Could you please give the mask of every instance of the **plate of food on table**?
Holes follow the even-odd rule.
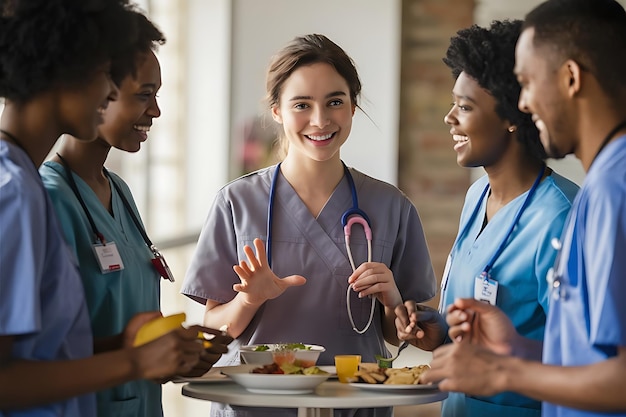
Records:
[[[393,390],[391,391],[406,390],[434,390],[438,389],[437,384],[421,384],[420,377],[422,373],[429,369],[429,365],[421,365],[398,368],[382,368],[376,363],[361,363],[355,376],[349,379],[349,385],[363,389],[380,391]]]
[[[278,364],[258,365],[247,364],[238,366],[224,367],[222,373],[251,392],[260,393],[299,394],[313,392],[317,386],[329,378],[332,375],[316,366],[304,368],[290,364],[276,365]]]
[[[225,375],[251,392],[274,394],[297,394],[313,392],[315,388],[330,377],[335,376],[333,367],[320,367],[316,366],[317,359],[324,348],[316,345],[307,345],[299,343],[283,343],[279,344],[243,346],[240,350],[242,357],[247,363],[239,366],[223,367],[220,371]],[[267,356],[257,355],[244,355],[244,353],[260,352],[269,353],[271,359],[268,363]]]

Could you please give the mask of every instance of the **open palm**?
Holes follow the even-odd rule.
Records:
[[[256,238],[253,243],[257,253],[248,245],[243,248],[247,258],[247,263],[244,259],[237,265],[233,266],[235,273],[239,276],[241,283],[233,285],[233,290],[246,294],[247,298],[246,301],[252,304],[261,304],[266,301],[278,297],[288,288],[294,286],[300,286],[306,284],[306,279],[299,275],[293,275],[281,279],[273,273],[269,266],[263,240]]]

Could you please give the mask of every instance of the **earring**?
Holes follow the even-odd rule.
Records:
[[[517,126],[510,126],[508,129],[509,132],[511,133],[515,132],[517,128],[515,127]]]

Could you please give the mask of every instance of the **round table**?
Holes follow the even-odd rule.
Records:
[[[222,381],[218,383],[202,384],[189,383],[182,387],[182,394],[188,397],[234,405],[256,407],[277,407],[277,403],[283,408],[298,408],[298,417],[333,417],[333,408],[365,408],[424,404],[440,401],[447,397],[447,393],[435,389],[405,390],[395,390],[375,391],[363,389],[335,381],[328,381],[319,385],[314,392],[303,394],[262,394],[250,392],[243,387],[231,381]]]

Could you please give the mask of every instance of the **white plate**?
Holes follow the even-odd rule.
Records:
[[[227,381],[231,381],[226,375],[221,372],[222,371],[222,367],[213,367],[205,374],[199,377],[176,377],[171,381],[174,383],[200,383],[204,384],[209,383],[213,383]]]
[[[300,394],[314,392],[315,388],[330,377],[330,374],[301,375],[259,374],[251,373],[251,370],[257,367],[257,365],[242,365],[222,368],[222,373],[228,376],[235,382],[247,389],[249,392],[268,394]]]
[[[438,384],[415,384],[417,385],[409,384],[376,384],[362,383],[349,383],[349,385],[360,388],[361,389],[379,391],[387,391],[410,390],[438,390]]]
[[[326,372],[330,374],[329,377],[329,378],[334,379],[332,378],[336,379],[337,377],[336,370],[335,366],[318,366],[319,369]]]

